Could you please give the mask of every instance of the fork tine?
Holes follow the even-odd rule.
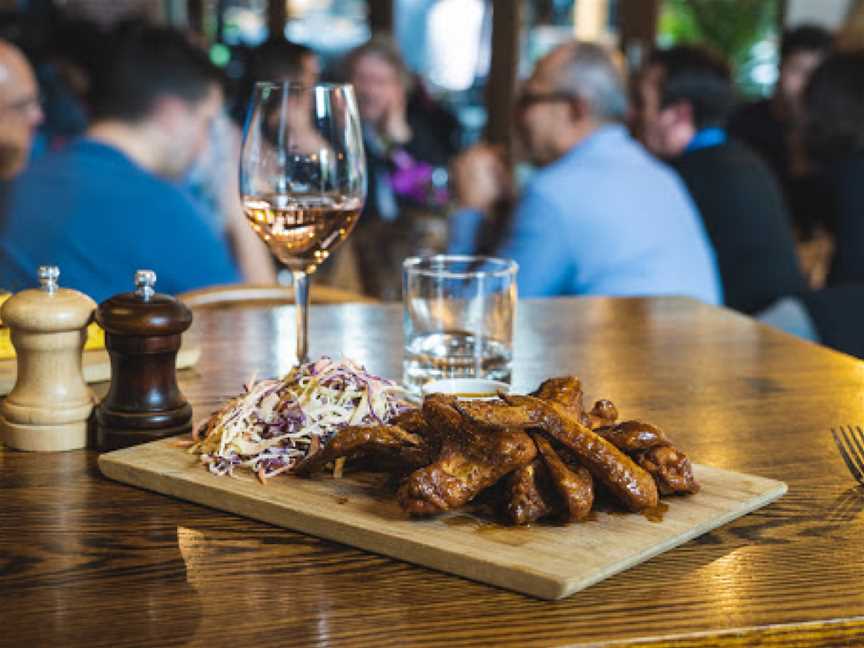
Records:
[[[831,430],[832,436],[840,454],[850,473],[856,481],[861,482],[864,478],[853,462],[846,448],[841,441],[839,436],[836,430],[832,428]],[[844,433],[842,428],[840,428],[841,435]]]
[[[855,433],[855,429],[851,426],[845,426],[845,429],[841,428],[846,445],[851,459],[858,469],[860,474],[864,475],[864,448],[860,445]]]
[[[859,452],[858,456],[864,458],[864,432],[860,426],[855,426],[854,430],[850,427],[850,432],[857,448]]]
[[[858,442],[854,435],[854,430],[852,426],[848,426],[848,435],[846,429],[841,426],[841,434],[846,445],[850,461],[854,463],[857,469],[854,474],[855,478],[861,483],[864,483],[864,454],[864,450]],[[857,444],[858,450],[855,449]]]
[[[859,425],[852,429],[850,425],[850,434],[857,450],[855,457],[860,468],[864,473],[864,433]]]
[[[849,424],[845,429],[841,427],[840,430],[843,435],[843,439],[846,443],[846,450],[848,450],[850,459],[858,469],[858,475],[862,478],[857,481],[864,479],[864,447],[862,447],[855,435],[855,429]]]

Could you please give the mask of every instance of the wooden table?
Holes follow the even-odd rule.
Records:
[[[499,645],[668,645],[860,645],[864,640],[864,496],[847,473],[827,432],[831,426],[864,421],[864,363],[797,340],[738,315],[685,300],[568,299],[520,303],[514,378],[516,388],[531,388],[545,376],[573,372],[583,377],[588,396],[611,397],[625,415],[643,417],[664,427],[696,461],[787,481],[791,489],[781,501],[565,600],[544,602],[107,481],[99,475],[93,451],[50,454],[0,453],[0,645],[140,646]],[[261,376],[287,370],[294,346],[293,311],[286,309],[226,309],[199,313],[195,329],[205,351],[197,370],[182,375],[181,386],[202,417],[257,370]],[[312,354],[351,354],[378,374],[401,375],[401,314],[398,306],[316,306],[312,312]]]

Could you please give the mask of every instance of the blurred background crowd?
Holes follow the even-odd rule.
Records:
[[[37,264],[60,264],[65,284],[101,299],[125,289],[135,268],[153,267],[166,293],[225,283],[276,283],[279,267],[245,222],[238,192],[238,160],[248,99],[255,81],[350,81],[355,87],[363,126],[369,178],[367,203],[354,234],[319,271],[316,281],[384,300],[400,299],[401,263],[406,256],[440,252],[505,255],[519,262],[519,296],[592,295],[685,295],[731,308],[803,337],[864,357],[864,329],[857,323],[864,308],[864,2],[857,0],[419,0],[20,1],[0,3],[0,286],[13,291],[33,284]]]

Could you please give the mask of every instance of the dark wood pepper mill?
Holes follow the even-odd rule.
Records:
[[[192,313],[186,306],[171,296],[155,293],[156,274],[149,270],[139,270],[135,275],[136,291],[117,295],[100,304],[96,312],[96,320],[106,333],[106,346],[111,359],[111,383],[109,392],[96,411],[98,447],[103,450],[112,450],[191,431],[192,409],[179,390],[176,380],[176,356],[181,344],[181,334],[192,324]]]

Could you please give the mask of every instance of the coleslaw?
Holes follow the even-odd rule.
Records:
[[[238,466],[250,469],[263,481],[281,473],[289,472],[303,459],[325,445],[340,428],[350,425],[383,424],[412,407],[406,399],[406,391],[395,382],[368,373],[364,367],[348,359],[337,361],[323,357],[294,368],[284,378],[264,380],[246,385],[244,393],[234,398],[200,425],[195,426],[192,433],[193,443],[188,452],[198,453],[210,472],[217,475],[232,475]]]

